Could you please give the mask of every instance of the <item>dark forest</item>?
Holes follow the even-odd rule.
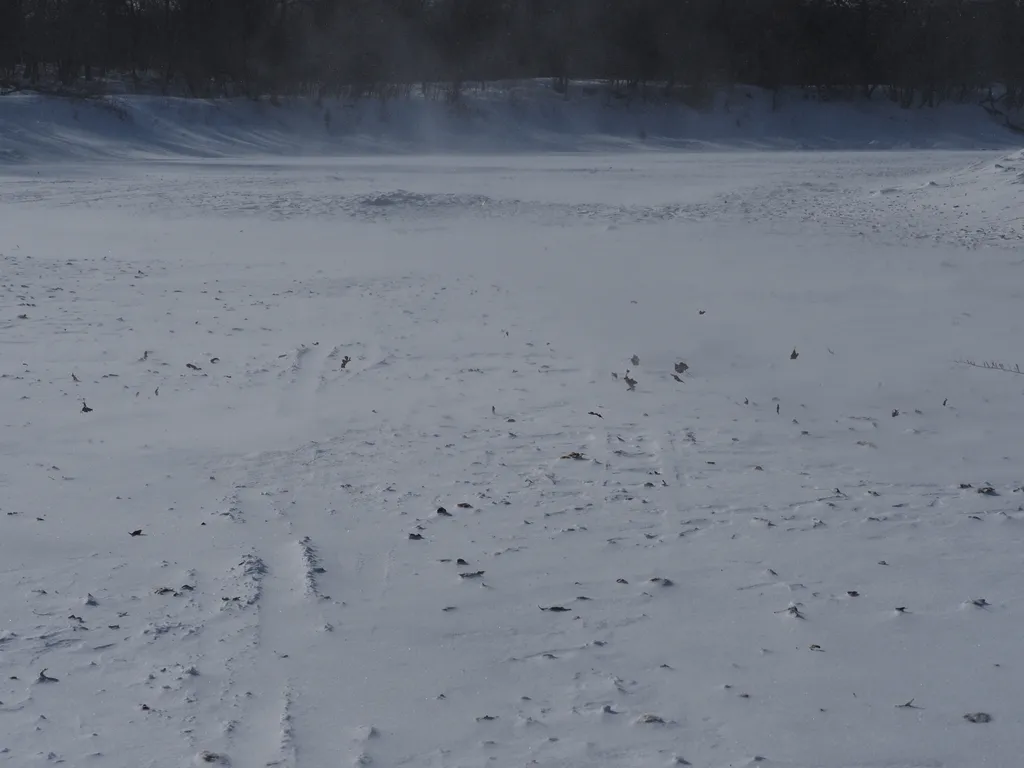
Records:
[[[738,82],[775,90],[786,87],[813,88],[836,99],[883,93],[908,108],[994,95],[1009,108],[1024,105],[1024,0],[0,0],[0,81],[9,88],[96,88],[113,73],[142,89],[204,97],[225,95],[398,96],[421,84],[445,84],[444,94],[455,100],[465,85],[521,78],[552,78],[558,88],[574,80],[601,80],[699,101],[717,88]]]

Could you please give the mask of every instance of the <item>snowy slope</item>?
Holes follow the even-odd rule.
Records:
[[[1024,746],[1019,575],[1024,528],[1020,426],[1024,413],[1024,376],[963,365],[957,360],[1022,362],[1023,155],[961,152],[730,153],[427,158],[9,167],[0,183],[0,764],[15,766],[457,766],[913,768],[1017,765]]]
[[[189,157],[308,157],[425,152],[589,152],[671,148],[684,149],[769,148],[775,149],[1004,148],[1019,147],[1022,140],[976,105],[946,105],[933,109],[903,109],[879,96],[868,102],[819,102],[798,91],[777,96],[755,88],[738,87],[720,92],[708,110],[697,110],[673,101],[614,98],[605,86],[574,84],[568,101],[542,81],[524,81],[468,90],[457,108],[416,93],[393,101],[326,99],[319,105],[308,99],[262,100],[202,100],[123,94],[94,99],[70,99],[17,93],[0,97],[0,162]]]

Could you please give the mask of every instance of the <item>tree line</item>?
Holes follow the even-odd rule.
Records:
[[[775,89],[790,86],[819,89],[836,95],[869,94],[880,88],[907,107],[968,98],[993,87],[1010,107],[1024,105],[1024,0],[0,0],[0,82],[20,88],[56,83],[66,87],[102,81],[112,73],[167,92],[186,92],[194,96],[343,93],[386,96],[418,84],[449,83],[446,93],[456,99],[465,83],[549,77],[564,88],[572,80],[606,80],[633,87],[649,84],[696,99],[725,84],[744,83]]]

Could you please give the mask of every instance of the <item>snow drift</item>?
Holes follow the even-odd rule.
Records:
[[[832,102],[812,101],[797,92],[776,96],[756,88],[735,88],[720,93],[709,110],[700,111],[674,101],[615,98],[607,88],[575,86],[568,100],[539,81],[467,91],[456,106],[415,94],[407,99],[315,102],[309,99],[263,100],[204,100],[136,95],[76,99],[17,93],[0,98],[0,161],[158,157],[303,156],[419,152],[565,152],[687,148],[862,149],[869,148],[1000,148],[1020,145],[1021,140],[978,106],[952,104],[933,109],[901,109],[888,101]]]

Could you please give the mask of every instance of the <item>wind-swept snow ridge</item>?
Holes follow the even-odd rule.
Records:
[[[702,150],[768,148],[776,149],[1001,148],[1020,146],[1021,139],[975,104],[949,105],[926,109],[903,109],[881,98],[869,102],[809,101],[803,93],[772,94],[755,88],[736,87],[719,93],[710,109],[702,111],[658,97],[611,98],[605,86],[573,85],[568,100],[541,81],[528,81],[468,90],[459,109],[418,95],[386,102],[294,99],[252,101],[244,99],[204,100],[137,95],[115,95],[85,100],[17,93],[0,97],[0,162],[159,158],[239,158],[422,153],[586,152],[667,149]],[[402,202],[389,193],[366,201],[387,206]]]

